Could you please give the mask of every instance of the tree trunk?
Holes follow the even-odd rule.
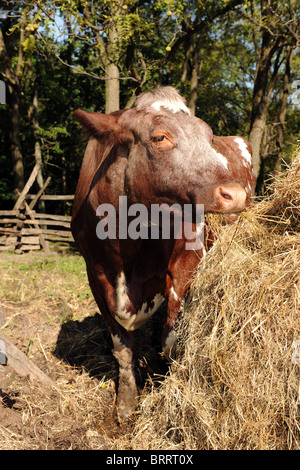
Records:
[[[120,109],[120,105],[119,96],[120,92],[119,79],[119,69],[114,63],[107,65],[106,70],[105,95],[105,114],[109,114]]]
[[[120,109],[120,100],[119,69],[116,64],[118,55],[116,49],[117,32],[116,25],[113,18],[121,6],[120,2],[111,6],[111,22],[107,38],[107,44],[100,35],[100,30],[96,25],[97,22],[92,13],[91,6],[87,4],[83,9],[83,13],[90,24],[95,33],[95,36],[99,50],[100,57],[104,67],[105,71],[105,113],[108,114]]]
[[[186,81],[190,75],[190,91],[189,95],[188,105],[193,115],[197,114],[196,113],[196,106],[198,95],[197,91],[198,87],[199,72],[202,62],[199,66],[199,56],[201,44],[201,38],[202,36],[200,32],[199,37],[187,36],[185,43],[185,60],[183,64],[182,72],[181,77],[181,93],[184,94]]]
[[[190,85],[190,95],[188,104],[191,111],[194,116],[196,113],[196,107],[198,95],[197,91],[198,87],[199,72],[200,68],[199,62],[200,42],[201,44],[200,38],[199,38],[194,45],[192,57],[193,62],[192,65]]]
[[[265,109],[260,113],[253,119],[253,122],[251,126],[251,130],[249,136],[249,141],[251,145],[252,149],[252,159],[254,171],[256,175],[258,175],[260,164],[260,153],[261,143],[266,123],[267,114]]]
[[[268,108],[272,91],[276,78],[279,66],[279,62],[281,46],[279,40],[274,41],[274,37],[268,29],[264,29],[262,36],[262,42],[260,50],[260,54],[257,62],[254,83],[251,114],[249,140],[252,147],[252,158],[255,174],[258,175],[260,163],[260,149],[268,114]],[[266,20],[268,22],[272,12],[270,8],[270,4],[268,0],[261,0],[261,11],[262,21]],[[270,80],[270,75],[273,55],[277,52],[277,54],[271,81]]]
[[[282,168],[282,153],[284,138],[284,127],[287,110],[288,97],[289,91],[289,86],[291,70],[291,65],[292,57],[294,49],[289,45],[287,49],[286,59],[286,63],[285,72],[283,80],[283,87],[278,121],[279,121],[277,138],[276,142],[276,146],[278,151],[276,158],[273,172],[275,173],[281,172]]]
[[[117,35],[116,26],[112,23],[108,36],[107,54],[106,61],[106,71],[105,94],[105,113],[107,114],[111,113],[120,109],[120,100],[119,96],[120,92],[119,77],[119,71],[118,67],[115,63],[116,59],[116,43]]]
[[[11,113],[11,128],[9,133],[11,145],[11,154],[13,171],[14,181],[14,188],[20,191],[24,188],[24,172],[23,157],[21,148],[20,133],[20,92],[18,86],[9,86]]]
[[[190,60],[192,52],[193,47],[192,42],[192,36],[188,35],[187,35],[185,39],[185,44],[184,42],[185,48],[185,55],[184,53],[185,58],[182,69],[181,80],[181,84],[180,88],[181,94],[184,94],[185,90],[185,85],[188,75],[190,71]]]
[[[266,95],[271,64],[271,49],[270,45],[271,39],[270,33],[264,33],[261,51],[259,59],[257,63],[253,92],[251,116],[249,140],[252,147],[252,155],[254,170],[256,175],[258,174],[260,162],[260,148],[267,117],[267,108]]]
[[[42,159],[41,146],[39,132],[38,108],[38,94],[36,86],[34,90],[32,118],[33,128],[35,143],[35,151],[34,149],[35,159],[36,163],[39,165],[39,169],[36,180],[38,185],[40,189],[43,187],[44,183],[42,171],[43,164]],[[42,213],[45,212],[45,201],[40,200],[38,204],[39,209]]]
[[[21,93],[19,81],[19,77],[23,54],[21,43],[22,39],[24,42],[24,31],[21,27],[19,54],[17,67],[15,73],[12,67],[10,58],[7,51],[1,27],[0,29],[0,59],[3,65],[4,72],[4,76],[7,82],[7,86],[9,94],[9,98],[8,102],[10,107],[10,122],[11,126],[9,135],[11,144],[11,154],[15,189],[22,190],[24,186],[24,171],[23,160],[20,137],[20,97]]]

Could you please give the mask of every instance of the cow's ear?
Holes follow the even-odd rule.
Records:
[[[133,135],[129,130],[118,124],[119,115],[108,115],[97,113],[90,113],[80,110],[75,110],[74,114],[76,118],[83,127],[88,131],[89,135],[94,137],[100,140],[114,140],[119,143],[125,144],[133,141],[134,139]]]

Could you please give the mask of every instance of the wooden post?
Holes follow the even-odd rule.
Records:
[[[18,191],[19,196],[14,206],[13,210],[15,210],[19,209],[22,205],[22,204],[25,199],[26,195],[30,189],[34,182],[38,173],[40,166],[37,164],[36,164],[32,171],[31,175],[30,176],[21,193],[19,192]]]
[[[2,363],[5,367],[6,364],[11,366],[16,371],[18,375],[23,376],[29,376],[33,379],[37,380],[47,387],[51,387],[55,386],[54,381],[43,372],[23,353],[5,336],[0,332],[0,340],[4,347],[5,348],[1,347],[1,351]]]
[[[26,195],[30,189],[33,184],[35,180],[40,167],[37,163],[32,171],[30,176],[22,191],[20,193],[17,188],[15,193],[19,196],[14,206],[13,210],[18,210],[24,206],[24,203]],[[15,246],[15,252],[19,244],[21,244],[21,232],[23,225],[23,223],[26,217],[20,212],[19,216],[19,220],[17,223],[16,228],[19,233],[19,235],[17,235],[17,240]]]
[[[51,253],[50,251],[48,242],[45,239],[42,233],[39,234],[39,239],[41,244],[45,251],[47,255],[50,255]],[[29,216],[36,228],[40,229],[39,225],[35,218],[34,218],[33,214],[28,205],[26,201],[24,200],[25,207],[27,212]]]
[[[46,181],[45,182],[42,187],[32,200],[29,205],[29,208],[32,210],[42,195],[49,183],[50,183],[51,177],[48,177]]]

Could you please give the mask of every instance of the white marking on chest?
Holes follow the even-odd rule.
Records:
[[[243,157],[250,165],[252,161],[251,156],[251,155],[247,148],[247,145],[243,139],[239,137],[237,137],[233,140],[237,143]]]
[[[141,307],[141,309],[134,314],[128,309],[129,304],[128,289],[124,272],[121,272],[117,279],[116,295],[117,305],[117,314],[115,318],[118,323],[122,326],[128,331],[133,331],[137,329],[145,323],[155,312],[165,299],[161,294],[156,294],[151,302],[144,302]]]
[[[120,318],[126,320],[130,315],[127,310],[129,302],[128,291],[127,285],[126,284],[126,280],[124,272],[121,272],[118,277],[117,280],[116,291],[117,313]]]
[[[159,111],[161,107],[163,107],[167,109],[173,113],[177,113],[181,111],[185,112],[186,114],[190,114],[190,110],[189,109],[184,103],[182,100],[177,100],[161,99],[161,100],[154,102],[151,106],[158,111]]]

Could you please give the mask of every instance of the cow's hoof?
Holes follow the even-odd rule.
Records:
[[[128,421],[133,415],[135,411],[136,407],[136,396],[134,400],[131,400],[133,399],[127,400],[119,397],[117,401],[117,403],[115,411],[117,421],[121,424]]]
[[[132,368],[121,368],[119,372],[119,378],[118,395],[116,407],[116,412],[118,421],[121,422],[128,420],[134,412],[136,408],[137,402],[138,392]]]

